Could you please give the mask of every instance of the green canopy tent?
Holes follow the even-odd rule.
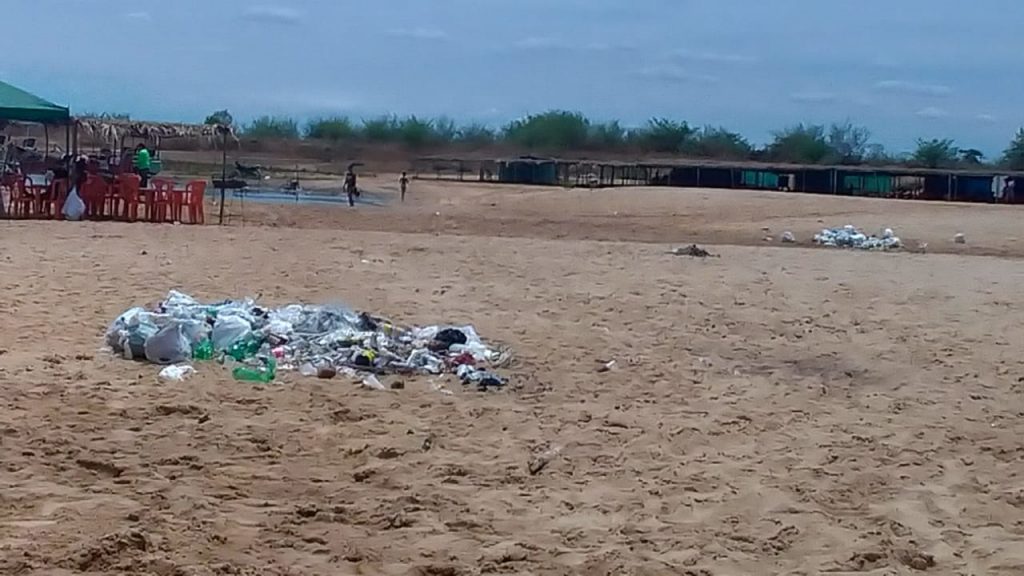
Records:
[[[11,122],[20,122],[42,124],[44,128],[46,145],[44,156],[49,152],[49,126],[54,125],[66,126],[66,146],[70,152],[72,119],[69,109],[55,104],[35,95],[0,80],[0,124]]]
[[[4,82],[0,81],[0,120],[46,124],[56,124],[65,125],[70,124],[71,118],[68,108],[59,106],[32,94]]]

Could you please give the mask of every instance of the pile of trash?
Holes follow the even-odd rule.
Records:
[[[891,228],[885,228],[879,236],[867,235],[850,224],[839,228],[824,229],[814,236],[814,242],[824,246],[850,248],[866,250],[889,250],[902,248],[902,243],[900,238],[896,236]]]
[[[472,326],[444,326],[408,327],[364,313],[356,313],[343,306],[326,306],[294,304],[274,309],[264,308],[251,299],[202,303],[188,295],[171,290],[164,301],[151,310],[138,307],[127,310],[114,321],[106,332],[106,342],[114,351],[128,359],[146,360],[154,364],[167,365],[160,377],[172,380],[182,379],[192,373],[179,365],[192,361],[216,360],[233,365],[235,379],[270,383],[278,370],[296,370],[307,376],[332,377],[340,373],[355,377],[365,377],[364,384],[373,388],[383,388],[374,375],[395,374],[455,374],[465,383],[484,388],[505,386],[506,380],[490,370],[508,364],[510,352],[487,347]]]

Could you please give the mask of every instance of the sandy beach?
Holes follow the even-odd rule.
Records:
[[[396,202],[397,176],[364,183],[390,202],[382,206],[300,206],[231,202],[229,227],[63,222],[0,222],[0,455],[0,573],[15,575],[119,574],[188,575],[382,574],[395,575],[545,574],[1016,575],[1024,573],[1024,305],[1024,251],[1021,209],[719,190],[629,189],[587,191],[415,181],[406,204]],[[271,386],[237,382],[217,364],[198,364],[198,375],[183,383],[158,383],[156,367],[117,358],[102,349],[106,325],[127,307],[158,301],[172,287],[209,299],[258,295],[269,304],[336,301],[412,323],[463,322],[517,351],[508,389],[483,393],[452,380],[404,377],[404,390],[371,391],[341,379],[325,381],[284,372]],[[872,230],[891,226],[909,248],[898,253],[864,253],[811,247],[810,238],[819,228],[850,223]],[[718,256],[704,259],[672,256],[669,249],[696,241]],[[527,470],[531,457],[554,448],[559,453],[536,475]],[[799,239],[795,246],[778,242],[787,229]]]

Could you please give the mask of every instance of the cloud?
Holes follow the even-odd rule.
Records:
[[[705,52],[699,52],[688,50],[676,50],[669,55],[675,59],[684,61],[709,63],[714,64],[741,64],[757,62],[757,58],[745,55],[727,53]]]
[[[629,52],[636,49],[633,45],[624,43],[593,42],[589,43],[574,43],[561,39],[549,37],[527,37],[513,43],[513,49],[524,51],[557,51],[587,53]]]
[[[448,37],[447,33],[442,30],[434,28],[426,28],[418,27],[410,29],[402,28],[389,30],[388,35],[395,37],[419,40],[430,41],[444,40]]]
[[[839,99],[837,93],[822,91],[805,91],[791,93],[789,97],[791,101],[804,104],[819,104],[834,103]]]
[[[522,50],[566,50],[571,48],[571,45],[561,40],[548,37],[529,37],[516,41],[513,45],[514,48]]]
[[[298,11],[288,7],[268,5],[258,5],[248,7],[243,13],[243,18],[256,22],[276,24],[293,25],[300,23],[303,15]]]
[[[154,20],[149,12],[142,11],[138,11],[125,14],[124,17],[131,20],[144,21],[148,22]]]
[[[692,83],[709,84],[718,82],[719,78],[715,76],[691,72],[683,68],[674,66],[654,66],[641,69],[634,74],[638,77],[647,80],[668,83]]]
[[[923,96],[942,97],[950,95],[953,91],[950,87],[943,85],[925,84],[902,80],[886,80],[875,83],[874,88],[879,91],[918,95]]]
[[[927,107],[915,112],[918,117],[929,119],[934,119],[945,118],[949,116],[949,112],[944,109],[936,107]]]
[[[975,118],[977,121],[985,123],[994,123],[998,121],[998,119],[996,116],[989,114],[978,114]]]

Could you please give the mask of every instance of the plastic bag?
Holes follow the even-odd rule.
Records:
[[[78,194],[77,187],[71,189],[63,205],[62,212],[65,219],[71,221],[77,221],[81,219],[85,212],[86,208],[84,203]]]
[[[157,364],[174,364],[186,361],[191,358],[192,352],[191,345],[180,324],[173,323],[166,326],[145,341],[144,349],[147,360]]]
[[[238,315],[218,315],[213,329],[211,337],[215,351],[223,351],[251,336],[252,332],[252,325],[246,320]]]
[[[196,372],[194,368],[189,365],[173,365],[165,367],[159,374],[158,377],[161,381],[170,382],[180,382],[185,380]]]

